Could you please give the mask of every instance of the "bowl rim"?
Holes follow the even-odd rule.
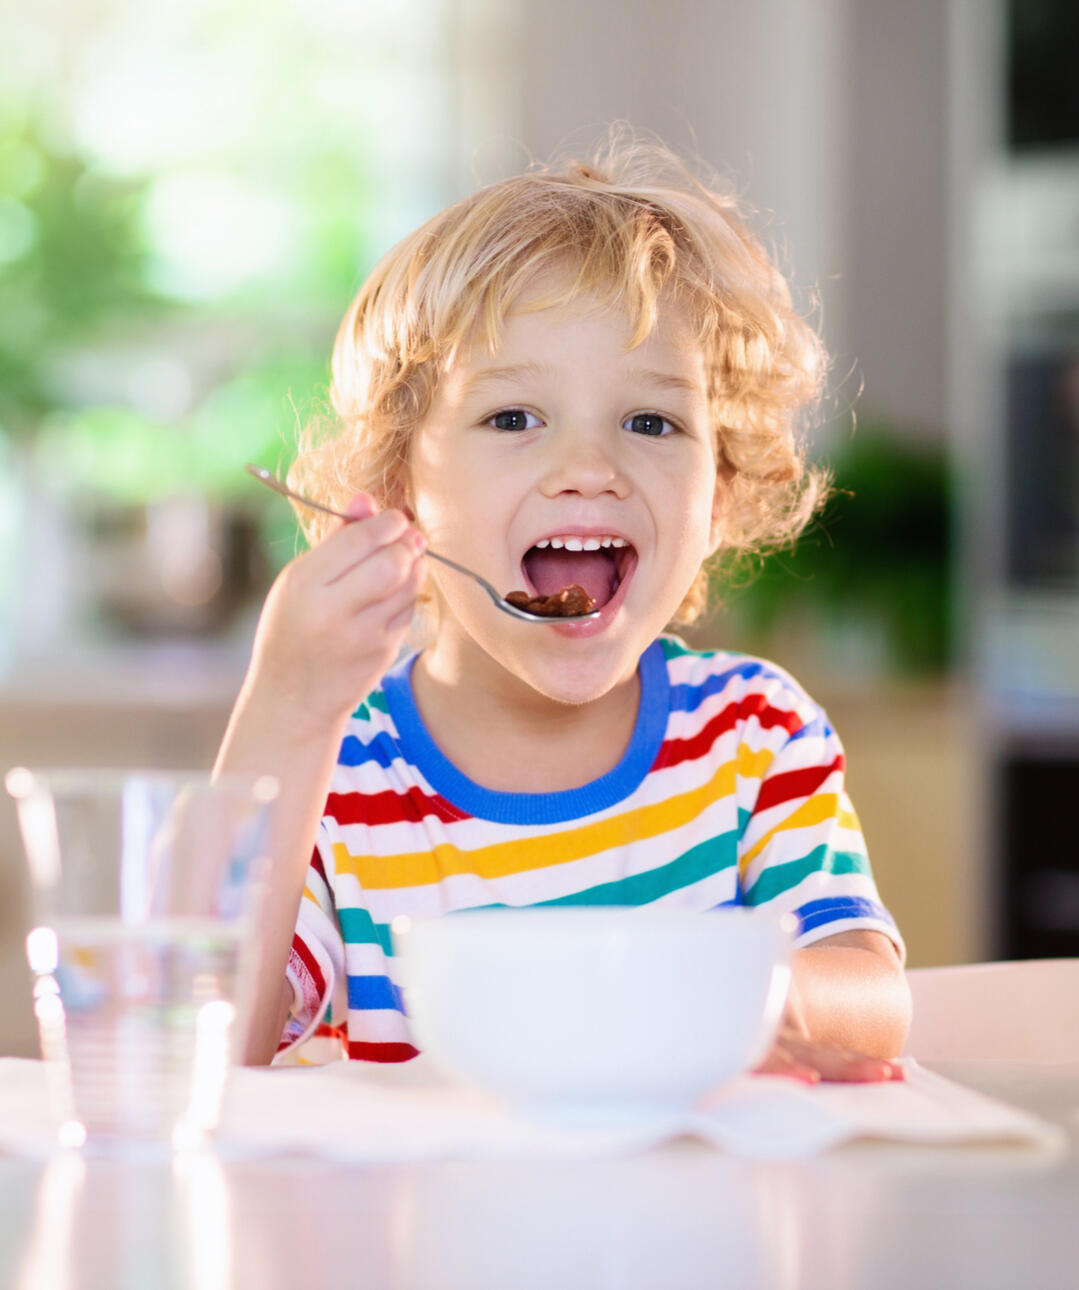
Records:
[[[778,944],[793,948],[798,919],[793,914],[739,905],[726,905],[704,910],[647,906],[580,905],[563,908],[530,906],[514,907],[485,907],[452,911],[428,917],[404,916],[391,923],[391,932],[395,945],[404,945],[410,937],[454,937],[460,932],[483,928],[486,935],[519,935],[540,928],[553,928],[576,935],[602,934],[611,931],[621,933],[633,929],[645,934],[674,932],[682,936],[703,936],[716,930],[714,920],[743,927],[756,926],[772,936]]]

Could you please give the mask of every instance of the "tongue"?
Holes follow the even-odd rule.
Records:
[[[576,552],[547,548],[534,548],[525,556],[525,565],[530,579],[538,594],[553,595],[569,585],[576,584],[582,587],[600,607],[610,600],[619,582],[613,556],[601,550]]]

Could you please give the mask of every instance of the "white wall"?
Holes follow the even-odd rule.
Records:
[[[949,288],[948,66],[949,6],[942,0],[866,0],[851,5],[851,45],[854,52],[849,83],[848,243],[846,265],[850,286],[850,315],[866,386],[866,408],[882,408],[904,425],[939,434],[947,427]]]
[[[934,0],[565,0],[457,0],[467,25],[497,29],[495,40],[458,42],[478,76],[460,124],[464,142],[459,173],[462,190],[571,144],[587,147],[616,118],[655,132],[676,147],[694,149],[708,165],[734,173],[751,204],[775,215],[765,233],[784,242],[800,298],[819,285],[825,336],[835,358],[836,406],[848,408],[864,378],[860,415],[881,412],[917,432],[939,434],[946,422],[946,3]]]

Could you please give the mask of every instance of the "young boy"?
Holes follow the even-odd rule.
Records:
[[[617,146],[598,164],[527,172],[449,207],[385,255],[351,305],[334,347],[332,433],[307,436],[289,481],[353,517],[351,523],[308,521],[312,548],[288,565],[270,591],[217,769],[274,772],[281,781],[281,847],[264,926],[264,965],[248,1056],[263,1063],[322,1029],[353,1058],[400,1061],[416,1053],[401,1005],[388,929],[393,919],[492,905],[665,903],[704,911],[726,903],[764,904],[799,915],[793,986],[783,1028],[764,1068],[810,1079],[891,1079],[910,1018],[900,936],[877,894],[843,781],[843,751],[824,714],[779,667],[734,653],[690,650],[663,628],[693,619],[705,599],[706,562],[792,540],[818,505],[822,483],[799,456],[794,423],[820,393],[824,358],[817,336],[792,308],[787,285],[726,197],[708,190],[661,149]],[[598,620],[534,625],[501,614],[469,579],[424,559],[426,542],[505,589],[547,594],[576,582],[597,600]],[[427,647],[397,662],[419,600],[434,617]]]

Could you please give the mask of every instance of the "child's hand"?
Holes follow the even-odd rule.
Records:
[[[799,986],[797,972],[793,977],[779,1031],[769,1054],[757,1068],[757,1073],[787,1075],[809,1083],[816,1083],[822,1080],[848,1082],[880,1082],[904,1078],[903,1065],[812,1039],[806,1016],[807,1012]]]
[[[845,1046],[844,1037],[863,1038],[880,1053],[900,1048],[910,1021],[910,993],[893,943],[877,931],[842,931],[795,953],[786,1005],[773,1048],[757,1069],[760,1075],[788,1075],[813,1085],[822,1080],[837,1080],[860,1085],[904,1078],[902,1064]],[[881,1029],[864,1023],[882,1011],[907,1017],[900,1027]]]
[[[306,729],[316,736],[350,713],[394,662],[410,622],[422,576],[424,539],[399,510],[378,511],[371,497],[359,493],[345,508],[354,521],[341,524],[316,546],[294,559],[277,577],[267,597],[259,623],[247,686],[274,704],[286,706],[301,733]]]
[[[812,1040],[793,1026],[783,1025],[769,1054],[757,1068],[756,1073],[787,1075],[807,1083],[816,1083],[822,1080],[850,1082],[880,1082],[905,1078],[901,1064],[834,1047],[829,1047]]]

